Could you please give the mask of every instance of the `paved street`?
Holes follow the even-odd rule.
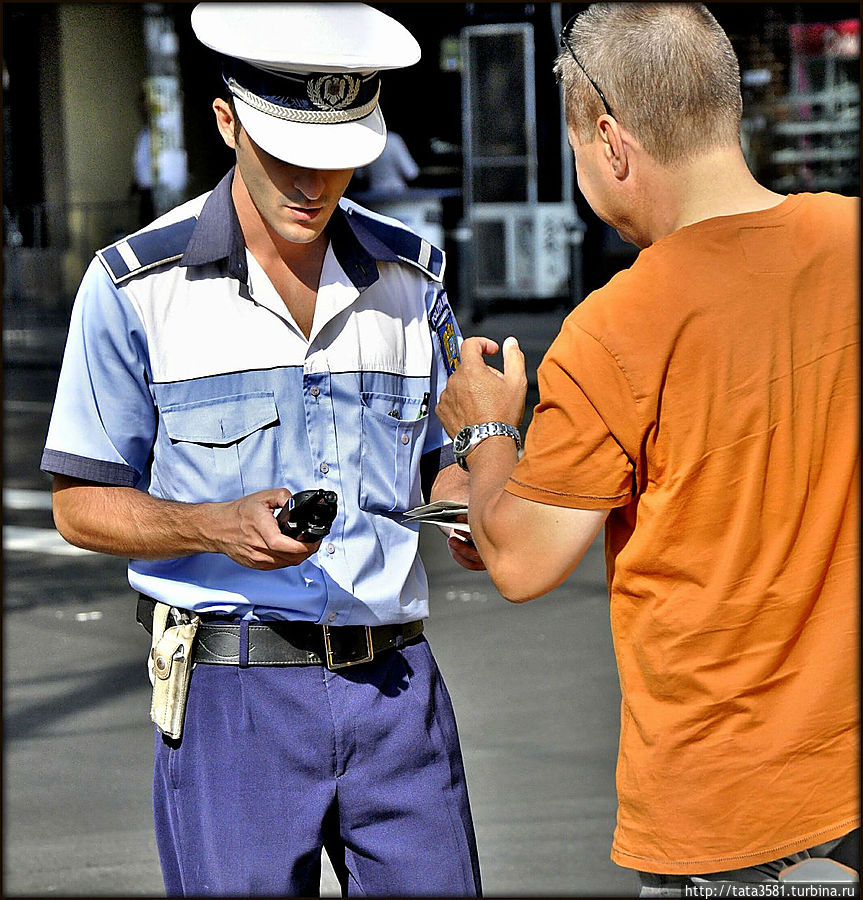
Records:
[[[37,470],[56,374],[50,366],[16,364],[13,357],[4,371],[4,732],[5,742],[3,895],[157,896],[163,893],[153,837],[150,807],[151,730],[148,720],[149,686],[145,672],[146,634],[134,621],[134,603],[121,560],[75,551],[53,535],[47,501],[48,479]],[[450,561],[442,536],[431,528],[421,541],[432,591],[432,617],[426,630],[456,704],[487,896],[619,896],[636,894],[636,878],[607,859],[615,816],[614,774],[619,696],[609,631],[601,544],[595,545],[575,575],[551,595],[521,607],[503,602],[485,574],[465,572]],[[532,373],[565,311],[561,310],[496,314],[464,330],[501,339],[512,332],[521,338]],[[338,892],[330,871],[325,871],[322,890],[330,896]]]

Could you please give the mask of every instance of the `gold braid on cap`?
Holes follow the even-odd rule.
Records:
[[[227,78],[227,85],[232,93],[250,106],[266,114],[288,121],[307,124],[338,124],[358,120],[368,115],[377,107],[380,90],[380,82],[373,98],[365,104],[354,109],[305,110],[286,107],[264,99],[241,86],[234,78]]]

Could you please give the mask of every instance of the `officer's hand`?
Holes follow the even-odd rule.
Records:
[[[291,495],[289,490],[283,488],[259,492],[231,501],[216,505],[224,514],[223,528],[218,529],[215,538],[220,551],[239,564],[252,569],[269,570],[298,565],[317,551],[320,541],[311,544],[297,541],[282,534],[274,515],[274,511],[286,505]]]
[[[476,547],[467,534],[450,529],[450,535],[447,542],[449,551],[453,559],[464,568],[474,571],[484,571],[486,567]]]
[[[449,377],[435,412],[451,438],[463,427],[498,420],[519,427],[523,416],[527,387],[524,357],[514,336],[507,338],[503,345],[503,373],[487,365],[482,357],[496,354],[499,348],[496,342],[480,336],[465,339],[461,349],[461,362],[455,373]]]

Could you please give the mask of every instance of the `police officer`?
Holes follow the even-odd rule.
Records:
[[[155,680],[192,670],[187,699],[155,735],[154,803],[157,840],[168,895],[317,895],[322,847],[326,847],[345,892],[375,895],[476,895],[480,888],[477,854],[454,716],[449,697],[421,628],[429,609],[426,577],[417,552],[419,532],[399,515],[427,497],[465,499],[468,487],[433,408],[458,360],[459,332],[442,286],[444,254],[397,222],[372,214],[341,197],[355,168],[372,162],[385,146],[386,129],[379,105],[380,71],[411,65],[420,57],[416,40],[394,19],[361,4],[202,4],[191,15],[196,36],[223,57],[225,93],[212,104],[220,136],[236,155],[236,165],[210,193],[192,200],[97,254],[85,275],[76,300],[42,467],[55,476],[54,517],[62,536],[79,547],[129,557],[129,583],[140,593],[139,618],[153,632]],[[308,544],[281,534],[274,515],[297,492],[315,488],[335,493],[338,514],[324,540]],[[483,567],[474,548],[453,538],[450,552],[467,568]],[[159,652],[166,638],[187,626],[195,636]],[[168,681],[169,704],[183,698],[183,678]]]

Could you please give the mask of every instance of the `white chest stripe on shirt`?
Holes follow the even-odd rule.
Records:
[[[250,264],[251,297],[236,279],[199,278],[188,280],[186,268],[173,267],[122,287],[145,328],[153,378],[157,383],[176,382],[233,372],[301,365],[307,372],[387,371],[406,376],[423,376],[430,372],[432,353],[427,312],[424,305],[425,279],[419,270],[392,263],[380,263],[388,274],[360,294],[329,249],[324,264],[310,339],[306,340],[262,269],[253,260]]]

